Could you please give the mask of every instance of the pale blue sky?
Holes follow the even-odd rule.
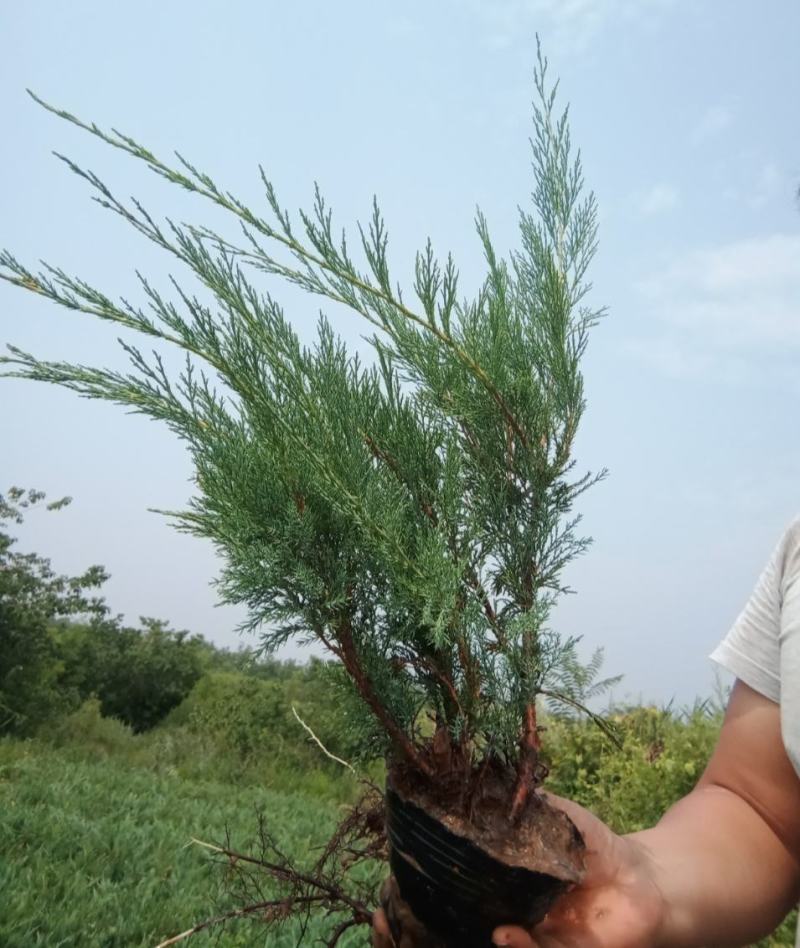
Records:
[[[596,331],[586,360],[588,409],[577,450],[580,464],[612,471],[581,505],[595,546],[567,575],[576,592],[558,612],[558,628],[607,647],[607,670],[627,676],[617,695],[683,702],[710,691],[713,673],[706,656],[739,611],[785,524],[800,511],[800,216],[794,193],[800,181],[798,135],[800,6],[792,0],[496,0],[383,3],[160,2],[3,4],[0,26],[0,242],[28,263],[42,256],[114,293],[135,293],[134,267],[163,281],[169,263],[89,200],[86,188],[49,154],[56,148],[90,167],[123,196],[134,193],[156,211],[205,223],[210,212],[34,105],[24,87],[92,121],[126,130],[158,153],[177,149],[249,201],[260,202],[256,163],[263,162],[287,206],[306,205],[317,178],[342,224],[365,218],[375,191],[388,219],[395,272],[409,274],[414,250],[430,235],[439,251],[453,250],[467,287],[476,285],[482,262],[471,222],[479,202],[502,249],[514,245],[517,204],[527,202],[529,107],[536,30],[572,104],[572,129],[601,208],[600,250],[594,270],[595,302],[609,304],[610,316]],[[215,560],[208,545],[177,533],[146,507],[180,507],[190,493],[188,458],[170,434],[153,423],[60,390],[5,379],[0,382],[1,480],[75,497],[71,509],[32,517],[21,544],[50,555],[59,570],[76,571],[100,561],[113,573],[106,595],[117,612],[157,615],[231,645],[237,611],[214,607]],[[112,329],[0,284],[0,338],[46,357],[122,365]],[[305,337],[313,331],[318,302],[274,288]],[[342,333],[359,346],[359,323],[336,314]]]

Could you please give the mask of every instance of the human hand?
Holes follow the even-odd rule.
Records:
[[[564,811],[581,831],[586,844],[586,877],[581,885],[560,898],[545,919],[530,932],[516,926],[502,925],[494,931],[494,943],[512,948],[656,948],[666,916],[665,902],[656,881],[653,862],[645,846],[632,837],[619,837],[592,814],[579,805],[548,793],[544,794],[552,805]],[[394,944],[386,914],[382,908],[373,915],[373,948],[392,948]],[[404,925],[404,933],[411,935],[412,926]],[[412,937],[408,937],[408,946],[417,945]]]
[[[586,875],[581,885],[561,897],[542,922],[530,932],[518,927],[504,925],[497,928],[492,936],[496,944],[516,948],[656,948],[661,942],[660,936],[666,921],[667,907],[656,878],[656,867],[647,848],[634,837],[618,836],[590,812],[574,802],[546,793],[547,802],[565,812],[580,831],[586,844]]]
[[[373,913],[372,920],[372,942],[373,948],[393,948],[394,944],[389,927],[387,918],[384,909],[380,908]]]
[[[437,948],[440,944],[439,940],[426,929],[414,915],[407,903],[400,898],[396,880],[391,875],[383,884],[380,895],[381,907],[372,916],[372,940],[373,948]],[[393,936],[392,931],[399,933],[399,942]]]

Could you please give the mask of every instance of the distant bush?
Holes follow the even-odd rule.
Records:
[[[161,620],[141,618],[141,628],[131,628],[112,616],[103,598],[96,594],[108,577],[102,566],[92,566],[79,576],[58,575],[48,559],[35,553],[20,553],[9,530],[36,509],[59,510],[69,503],[69,497],[46,504],[43,492],[13,487],[0,496],[0,735],[30,736],[54,720],[77,709],[88,697],[97,696],[103,716],[117,718],[138,733],[153,727],[186,697],[205,670],[212,667],[238,670],[252,664],[252,655],[220,651],[197,635],[174,630]],[[263,672],[271,671],[268,663],[262,663]]]
[[[61,667],[56,683],[63,693],[74,695],[77,703],[94,695],[98,698],[103,715],[119,719],[138,733],[152,728],[187,696],[204,671],[209,647],[201,637],[174,630],[160,620],[141,618],[142,629],[124,626],[116,619],[105,618],[89,624],[66,623],[52,630]]]
[[[133,747],[133,733],[130,727],[116,719],[102,716],[100,701],[96,698],[90,698],[75,711],[51,723],[44,732],[49,742],[57,747],[79,746],[83,752],[93,756],[121,755]]]
[[[548,753],[554,763],[548,786],[553,792],[573,799],[589,808],[618,831],[630,832],[653,825],[669,806],[692,789],[702,773],[715,745],[721,723],[721,714],[700,708],[682,714],[652,707],[643,707],[613,713],[610,718],[622,747],[618,748],[590,721],[549,719],[546,733]]]
[[[185,721],[190,730],[214,737],[221,745],[235,751],[241,758],[264,754],[282,754],[288,749],[302,743],[299,726],[292,718],[284,683],[278,681],[262,680],[239,674],[223,673],[212,673],[201,678],[187,699],[170,719],[173,722]]]
[[[346,722],[342,708],[325,685],[328,670],[323,662],[314,661],[304,666],[273,666],[272,674],[258,675],[224,672],[210,672],[200,679],[188,697],[170,716],[167,723],[172,726],[184,725],[196,733],[202,733],[216,740],[219,745],[235,752],[241,759],[278,756],[286,764],[293,763],[300,767],[326,766],[328,761],[321,749],[312,742],[295,715],[294,710],[331,752],[346,758],[353,749],[348,742]]]

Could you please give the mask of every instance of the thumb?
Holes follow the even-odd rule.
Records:
[[[503,925],[495,929],[492,936],[493,943],[501,948],[537,948],[537,942],[534,941],[530,933],[524,929],[516,926]]]
[[[583,837],[586,848],[586,864],[587,874],[583,884],[600,881],[610,873],[620,839],[607,825],[590,811],[574,801],[558,796],[547,791],[540,791],[540,795],[553,807],[562,811],[572,821]]]
[[[606,833],[610,832],[609,828],[597,817],[590,811],[574,801],[567,798],[561,797],[548,791],[540,790],[537,794],[553,807],[562,811],[570,818],[583,835],[593,836],[597,833]]]

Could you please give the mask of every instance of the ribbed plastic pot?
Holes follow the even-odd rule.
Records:
[[[497,925],[510,923],[529,928],[542,920],[557,898],[571,887],[571,883],[550,875],[502,863],[470,840],[455,833],[420,807],[402,797],[389,785],[386,792],[387,816],[387,833],[390,845],[390,865],[401,897],[422,925],[441,940],[442,945],[463,948],[488,948],[491,944],[491,933]],[[393,931],[396,942],[400,942],[401,932]]]

